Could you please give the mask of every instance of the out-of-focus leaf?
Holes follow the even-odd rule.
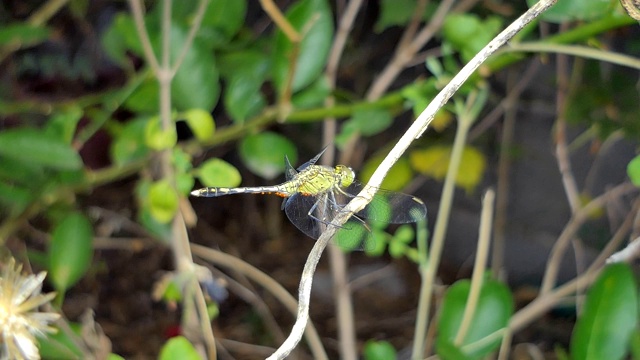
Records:
[[[171,360],[175,359],[190,360],[203,360],[190,342],[183,336],[179,336],[169,339],[162,348],[159,357],[160,360]]]
[[[180,148],[177,147],[172,150],[172,164],[174,165],[176,172],[175,179],[176,183],[176,187],[179,194],[186,195],[192,190],[195,182],[191,170],[193,167],[191,161],[191,156]]]
[[[410,153],[410,161],[413,168],[420,172],[437,180],[443,180],[448,170],[450,155],[451,157],[451,146],[445,146],[437,145],[425,149],[415,150]],[[486,160],[483,154],[471,147],[468,146],[464,149],[456,180],[456,184],[469,192],[473,191],[482,179],[486,166]]]
[[[151,214],[158,222],[166,224],[172,220],[178,208],[179,197],[176,191],[167,180],[164,179],[157,181],[150,186],[148,195],[149,197],[148,201],[150,206],[149,209]]]
[[[185,110],[194,108],[198,108],[208,110],[212,110],[217,103],[220,92],[219,76],[214,56],[209,48],[201,42],[197,40],[193,42],[171,84],[172,94],[172,98],[175,107],[179,110]],[[175,62],[187,37],[187,30],[181,28],[176,26],[172,26],[171,31],[171,61]]]
[[[540,15],[540,19],[549,22],[556,23],[560,23],[576,21],[593,21],[604,17],[610,15],[615,8],[617,1],[593,1],[571,0],[564,1],[560,1],[555,5]],[[527,0],[527,4],[531,7],[538,1],[532,0]]]
[[[0,180],[0,216],[16,215],[22,212],[34,198],[35,194],[30,189],[14,185],[8,184]],[[9,212],[5,212],[6,209]]]
[[[333,37],[333,15],[326,0],[301,0],[290,7],[286,16],[290,23],[303,37],[299,45],[299,51],[296,59],[295,72],[292,84],[293,91],[297,92],[312,83],[322,72],[325,66]],[[284,90],[288,73],[291,67],[293,43],[279,30],[276,35],[273,62],[274,69],[273,77],[276,87],[280,93]]]
[[[398,25],[401,26],[407,25],[414,15],[416,11],[416,6],[418,2],[415,0],[382,0],[380,3],[380,15],[374,26],[375,32],[380,33],[384,30],[389,27]],[[429,15],[433,13],[433,6],[428,6],[432,4],[427,4],[422,18],[427,21]]]
[[[306,88],[293,95],[292,102],[296,109],[304,109],[322,106],[323,102],[331,92],[331,89],[326,78],[327,77],[320,77]]]
[[[436,343],[437,353],[444,359],[481,359],[499,346],[502,337],[497,337],[492,341],[487,341],[482,344],[476,344],[472,347],[465,347],[482,340],[507,326],[514,307],[512,295],[506,286],[496,281],[485,278],[471,324],[462,342],[459,347],[453,343],[461,324],[470,290],[470,281],[466,280],[458,281],[448,289],[443,301],[438,327],[439,333]],[[463,353],[465,357],[452,357],[446,355]]]
[[[227,84],[223,100],[226,108],[232,116],[235,122],[243,122],[248,118],[257,114],[266,104],[264,97],[260,91],[261,87],[265,80],[268,72],[269,60],[263,53],[257,50],[244,50],[246,51],[235,52],[222,57],[220,64],[221,74],[226,78]]]
[[[159,87],[158,82],[154,79],[148,79],[141,83],[141,85],[125,100],[124,107],[136,113],[157,114],[159,107],[159,100],[158,96],[159,92]]]
[[[57,291],[63,293],[77,282],[86,272],[91,262],[93,251],[93,232],[91,224],[87,217],[79,213],[72,213],[65,217],[53,230],[49,252],[49,279],[54,285]]]
[[[363,351],[363,355],[365,360],[389,360],[397,358],[397,353],[395,349],[389,342],[385,341],[376,341],[370,340],[366,342]]]
[[[147,125],[148,119],[137,119],[131,121],[126,124],[118,135],[114,139],[111,149],[111,157],[115,164],[119,165],[123,165],[130,162],[144,158],[149,153],[149,149],[145,144],[145,129]]]
[[[167,129],[162,129],[159,118],[155,117],[149,119],[145,127],[145,144],[150,148],[156,150],[162,150],[171,148],[175,146],[177,142],[177,134],[174,126]]]
[[[62,139],[65,143],[70,144],[77,129],[77,125],[83,114],[82,109],[77,106],[72,106],[63,110],[64,111],[56,112],[47,122],[45,132],[53,137]]]
[[[204,141],[209,140],[212,136],[214,132],[215,128],[215,124],[212,115],[207,111],[200,109],[192,109],[183,113],[186,122],[191,130],[199,141]]]
[[[632,182],[636,187],[640,187],[640,154],[630,161],[627,167],[627,173]]]
[[[266,179],[270,180],[275,178],[284,171],[284,155],[287,155],[292,164],[295,164],[297,160],[297,153],[294,144],[286,138],[278,134],[271,132],[264,132],[257,134],[248,136],[243,139],[240,145],[240,156],[247,167],[256,174]]]
[[[482,20],[476,15],[468,14],[458,14],[452,13],[447,16],[443,25],[443,36],[448,41],[460,52],[464,61],[467,62],[481,50],[500,30],[502,26],[502,20],[497,17],[492,17]]]
[[[65,143],[62,139],[51,136],[41,131],[29,128],[20,128],[7,130],[0,132],[0,158],[5,157],[35,165],[51,168],[53,169],[68,170],[80,169],[83,165],[80,156],[70,145]]]
[[[122,12],[115,16],[109,28],[107,29],[102,37],[102,44],[104,49],[111,59],[122,65],[128,65],[128,59],[127,52],[130,51],[138,55],[142,55],[142,47],[140,42],[138,36],[131,36],[131,34],[137,34],[134,22],[132,18],[128,13]]]
[[[209,159],[200,166],[197,171],[197,176],[203,185],[210,187],[237,187],[241,182],[241,176],[238,170],[232,165],[220,159],[215,158],[213,159]]]
[[[387,129],[392,123],[393,119],[388,111],[380,109],[363,109],[361,110],[356,110],[351,118],[344,123],[340,134],[337,136],[336,143],[343,144],[356,132],[364,136],[371,136],[379,133]]]
[[[208,6],[202,21],[202,27],[206,29],[208,27],[212,28],[222,33],[224,37],[228,39],[235,35],[245,22],[245,18],[247,7],[246,0],[236,0],[232,1],[224,0],[212,0]]]
[[[64,331],[58,331],[54,333],[49,333],[45,336],[37,336],[38,343],[41,357],[44,359],[82,359],[82,351],[78,349],[74,341],[73,336],[81,336],[81,325],[76,323],[68,323],[72,331],[71,333]]]
[[[381,187],[388,190],[398,191],[405,187],[410,182],[413,177],[413,172],[407,158],[400,158],[391,168],[389,172],[382,182]],[[358,175],[358,179],[362,182],[366,184],[378,167],[384,158],[384,154],[374,156],[365,163],[363,168]]]
[[[3,46],[15,41],[23,47],[31,46],[44,41],[49,37],[50,33],[49,29],[43,26],[33,25],[25,23],[13,23],[15,24],[10,24],[0,27],[0,45]]]
[[[581,316],[575,326],[571,344],[571,357],[576,360],[614,359],[622,359],[629,350],[631,336],[640,323],[638,311],[638,289],[636,281],[632,272],[627,264],[614,264],[606,267],[588,292]]]

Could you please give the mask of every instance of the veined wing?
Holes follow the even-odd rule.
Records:
[[[327,192],[318,196],[307,196],[300,194],[296,194],[285,200],[284,206],[285,212],[290,221],[301,231],[313,239],[318,239],[337,214],[341,211],[344,205],[337,203],[331,192]],[[372,241],[372,235],[365,222],[356,215],[353,215],[350,219],[337,230],[340,234],[335,235],[340,237],[340,243],[336,245],[348,251],[369,249],[375,245]]]
[[[416,222],[426,217],[427,209],[423,201],[414,196],[402,193],[379,189],[374,196],[372,201],[362,210],[356,214],[357,216],[375,221],[381,223],[391,223],[395,224],[410,223]],[[334,191],[337,203],[343,206],[354,198],[364,187],[365,185],[355,180],[348,188],[343,189],[344,193],[338,191]]]

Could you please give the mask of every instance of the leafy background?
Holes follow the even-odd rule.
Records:
[[[166,357],[191,344],[167,338],[183,331],[176,300],[165,285],[163,273],[173,269],[172,227],[178,214],[185,219],[190,241],[228,253],[258,267],[294,294],[304,261],[312,243],[291,226],[280,211],[281,198],[255,196],[185,201],[193,187],[273,184],[282,179],[285,154],[295,164],[303,163],[328,144],[321,135],[325,118],[338,118],[338,129],[331,143],[343,151],[340,160],[355,168],[365,182],[391,146],[442,87],[486,43],[527,8],[525,3],[461,3],[435,18],[438,4],[414,0],[366,2],[356,19],[336,75],[335,89],[324,72],[344,4],[318,0],[277,2],[302,39],[297,47],[257,2],[212,0],[201,10],[200,3],[173,1],[170,25],[166,27],[169,63],[181,62],[170,84],[170,102],[162,98],[158,74],[146,54],[128,3],[74,0],[45,2],[7,1],[0,3],[0,240],[5,251],[49,272],[49,285],[59,293],[57,304],[71,322],[80,322],[85,309],[94,309],[96,321],[113,344],[112,352],[130,358]],[[555,239],[579,217],[574,243],[583,252],[561,258],[557,276],[561,283],[577,277],[617,233],[637,235],[637,225],[630,220],[638,209],[632,189],[599,203],[593,200],[629,180],[640,185],[640,165],[635,155],[639,133],[638,59],[640,48],[638,25],[615,1],[566,1],[552,8],[539,23],[524,30],[505,52],[491,58],[438,115],[430,129],[393,168],[383,185],[388,189],[413,193],[427,202],[430,224],[434,224],[460,118],[473,121],[455,181],[457,190],[439,278],[450,287],[443,297],[435,349],[443,358],[481,357],[497,349],[498,340],[470,350],[464,347],[514,321],[529,302],[535,301]],[[415,318],[423,254],[414,246],[414,230],[402,228],[378,234],[387,241],[372,254],[350,254],[353,274],[375,273],[381,277],[354,292],[359,352],[369,359],[389,359],[409,351]],[[513,352],[521,351],[519,344],[534,343],[545,356],[585,358],[597,353],[623,355],[640,348],[634,316],[619,316],[637,311],[637,287],[628,269],[621,266],[606,271],[590,291],[574,334],[575,308],[557,308],[551,317],[534,316],[513,339]],[[253,287],[231,270],[225,286],[215,281],[211,287],[224,294],[209,303],[217,338],[275,347],[290,325],[291,315],[269,295],[254,289],[263,302],[258,305],[242,292]],[[477,319],[493,314],[494,323],[480,321],[463,343],[454,341],[469,291],[468,277],[475,252],[481,197],[487,187],[497,187],[505,207],[496,214],[496,234],[504,239],[503,253],[493,258],[494,279],[487,280],[479,297]],[[374,91],[406,30],[421,21],[436,23],[436,36],[421,48],[405,71],[393,77],[379,94]],[[328,263],[323,263],[316,278],[311,318],[325,340],[337,337]],[[145,2],[144,22],[155,57],[162,60],[162,4]],[[568,161],[575,188],[557,168]],[[623,329],[616,342],[597,329]],[[202,23],[190,43],[190,31],[200,13]],[[328,340],[325,345],[331,359],[338,350]],[[256,347],[246,357],[266,357]],[[44,342],[42,355],[57,356]],[[242,350],[222,342],[239,357]],[[628,55],[624,65],[615,55]],[[575,56],[557,55],[573,49]],[[579,210],[589,207],[584,220]]]

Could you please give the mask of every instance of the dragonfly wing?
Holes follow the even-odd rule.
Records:
[[[285,160],[285,179],[288,181],[294,178],[295,176],[298,172],[294,169],[289,160],[287,156],[287,155],[284,156]]]
[[[308,166],[313,165],[316,163],[326,150],[328,146],[326,146],[322,151],[313,158],[300,166],[300,167],[297,168],[298,171],[301,171],[308,167]]]
[[[364,209],[357,213],[358,216],[382,223],[390,223],[399,224],[416,222],[426,217],[427,209],[423,201],[414,196],[402,193],[379,189],[374,196],[373,199]],[[362,183],[355,181],[344,191],[354,198],[364,187]]]
[[[297,228],[308,236],[317,240],[321,233],[323,228],[317,219],[309,215],[313,210],[319,206],[317,198],[312,196],[306,196],[299,193],[287,198],[283,206],[286,214],[289,219]]]
[[[336,215],[344,207],[331,194],[324,194],[318,197],[296,194],[287,199],[284,205],[285,212],[290,221],[301,231],[313,239],[318,239]],[[346,251],[361,250],[369,249],[374,245],[372,242],[371,230],[363,220],[353,215],[345,224],[338,229],[336,234],[333,239],[334,244]]]

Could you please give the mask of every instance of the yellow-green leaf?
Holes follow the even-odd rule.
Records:
[[[211,138],[214,132],[215,124],[212,115],[208,112],[204,110],[200,109],[192,109],[182,113],[189,127],[195,136],[199,141],[205,141]]]
[[[447,172],[451,155],[452,147],[450,146],[437,145],[428,148],[413,151],[410,155],[410,162],[414,169],[437,180],[443,180]],[[474,148],[467,146],[463,151],[460,167],[456,179],[456,184],[469,192],[473,191],[481,180],[486,166],[486,160],[483,154]]]
[[[380,186],[389,190],[398,191],[405,187],[411,180],[413,175],[409,161],[405,158],[400,158],[392,167]],[[358,178],[361,182],[366,183],[384,158],[384,156],[374,156],[368,161],[366,163],[358,176]]]
[[[148,195],[149,197],[150,212],[154,219],[161,223],[167,223],[172,220],[177,210],[179,201],[177,191],[172,187],[168,181],[163,179],[156,182],[150,186]]]

